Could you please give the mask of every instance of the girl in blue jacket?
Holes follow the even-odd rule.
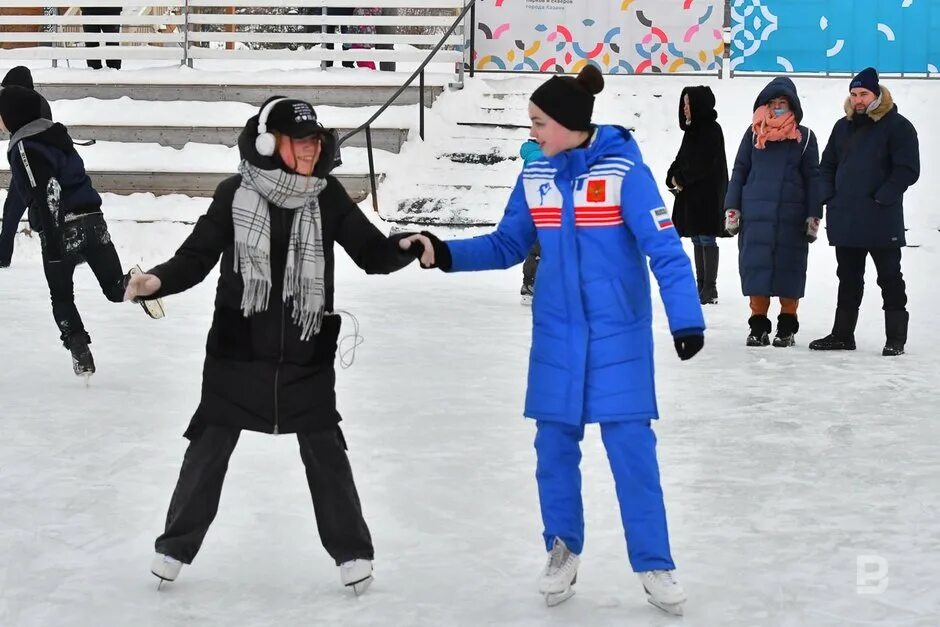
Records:
[[[450,272],[508,268],[522,262],[537,238],[541,245],[541,260],[534,291],[533,326],[525,415],[536,421],[537,478],[548,560],[538,585],[550,606],[572,596],[584,536],[579,464],[585,424],[598,422],[615,480],[631,565],[640,577],[651,603],[678,614],[686,596],[674,575],[651,421],[658,418],[654,381],[651,291],[647,258],[658,282],[679,357],[686,361],[703,347],[705,326],[692,269],[652,176],[631,133],[620,127],[591,125],[593,104],[604,83],[601,73],[589,64],[576,78],[555,76],[534,91],[529,106],[532,132],[544,156],[526,163],[495,233],[445,243],[426,231],[401,242],[421,258],[422,265]]]

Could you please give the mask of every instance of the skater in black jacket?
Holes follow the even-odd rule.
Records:
[[[101,199],[92,183],[65,127],[42,117],[43,99],[35,91],[18,86],[6,86],[0,92],[0,129],[11,133],[7,156],[11,170],[11,193],[28,206],[30,227],[40,234],[44,272],[50,289],[53,313],[64,346],[71,351],[74,374],[87,377],[96,371],[89,346],[91,341],[74,302],[73,275],[77,265],[86,261],[95,274],[105,296],[112,302],[122,303],[127,279],[112,241],[101,208]],[[156,301],[144,304],[145,311],[152,317],[162,317],[162,305]]]
[[[274,434],[296,433],[311,493],[321,541],[340,569],[342,583],[360,593],[371,583],[373,547],[354,482],[336,405],[334,360],[341,320],[334,310],[334,242],[342,246],[357,265],[370,274],[390,273],[406,266],[415,256],[400,249],[397,242],[408,234],[385,237],[358,208],[331,172],[335,150],[333,135],[319,124],[311,104],[298,100],[272,98],[248,122],[239,139],[240,173],[221,182],[208,209],[172,259],[144,274],[135,275],[128,286],[127,298],[165,296],[182,292],[201,282],[222,257],[212,326],[207,340],[201,400],[185,435],[190,441],[169,509],[164,533],[156,539],[152,572],[164,581],[174,581],[182,565],[192,563],[216,514],[228,461],[243,429]]]

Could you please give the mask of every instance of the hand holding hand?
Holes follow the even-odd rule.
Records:
[[[447,272],[452,265],[452,261],[449,249],[445,243],[428,231],[423,231],[419,234],[415,234],[400,240],[399,245],[403,250],[411,252],[420,262],[423,268],[439,268]]]
[[[812,243],[816,241],[818,237],[818,233],[820,225],[820,218],[814,217],[808,217],[806,221],[806,228],[804,236],[807,242]]]

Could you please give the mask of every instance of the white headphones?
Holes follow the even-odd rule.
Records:
[[[258,135],[256,139],[255,146],[256,150],[260,155],[268,157],[273,156],[276,149],[276,140],[275,136],[267,131],[267,120],[274,106],[279,102],[289,100],[289,98],[280,97],[273,100],[263,107],[259,115],[258,124]]]

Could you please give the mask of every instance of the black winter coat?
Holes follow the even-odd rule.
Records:
[[[899,113],[887,88],[881,87],[882,103],[868,115],[856,115],[848,99],[845,106],[846,116],[836,123],[823,154],[820,168],[824,185],[824,197],[827,201],[826,228],[830,245],[862,248],[899,247],[906,245],[903,209],[903,193],[918,180],[920,174],[919,141],[913,125]]]
[[[749,296],[776,296],[790,298],[802,298],[805,291],[808,249],[805,233],[807,217],[822,217],[818,148],[815,136],[808,127],[800,126],[801,140],[769,141],[764,149],[756,149],[754,134],[750,128],[745,132],[736,157],[724,207],[740,209],[741,215],[741,230],[739,234],[739,268],[743,294]],[[762,91],[754,105],[755,110],[777,97],[787,96],[798,124],[803,114],[795,86],[789,78],[776,78]]]
[[[722,127],[718,124],[715,108],[715,97],[711,89],[706,86],[684,88],[681,96],[689,95],[692,125],[687,126],[683,110],[683,98],[680,96],[679,124],[684,133],[679,151],[667,174],[666,185],[672,190],[674,179],[683,190],[676,192],[672,215],[674,224],[681,237],[706,236],[725,236],[723,225],[724,201],[728,183],[728,172]]]
[[[223,181],[218,187],[207,213],[199,218],[192,232],[172,259],[150,271],[162,280],[159,296],[179,293],[201,282],[221,258],[221,271],[216,294],[213,322],[207,339],[201,400],[185,436],[193,438],[206,423],[270,433],[305,432],[333,428],[341,419],[336,407],[334,359],[341,322],[339,315],[326,314],[320,332],[307,342],[300,339],[300,328],[292,322],[290,305],[282,302],[282,285],[293,212],[269,204],[271,219],[271,258],[272,282],[268,309],[246,318],[241,311],[243,280],[234,268],[232,200],[242,180],[238,174]],[[399,250],[398,241],[403,235],[387,238],[368,220],[334,177],[326,175],[328,183],[319,196],[325,261],[325,311],[333,312],[334,278],[334,242],[343,247],[357,265],[370,274],[390,273],[406,266],[415,258]],[[239,140],[240,154],[253,164],[269,170],[276,167],[272,159],[259,156],[254,148],[257,124],[253,118]],[[323,155],[333,155],[333,146],[324,140]],[[320,159],[318,177],[328,169]]]

